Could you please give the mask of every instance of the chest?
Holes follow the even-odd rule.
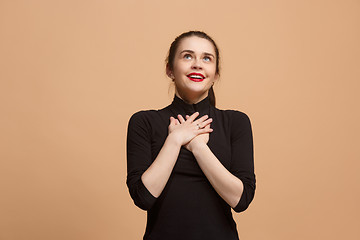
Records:
[[[212,152],[223,165],[230,171],[231,159],[231,150],[230,131],[224,123],[221,118],[217,118],[212,115],[213,121],[211,124],[211,128],[213,129],[209,136],[208,146]],[[184,147],[182,147],[179,154],[173,170],[173,174],[200,176],[203,176],[203,173],[198,164],[193,154]],[[168,127],[169,123],[168,118],[162,118],[164,119],[159,119],[152,124],[157,125],[152,128],[151,147],[152,157],[152,161],[154,161],[161,149],[168,135]]]

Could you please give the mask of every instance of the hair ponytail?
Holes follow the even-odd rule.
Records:
[[[215,107],[216,103],[215,95],[214,93],[213,86],[211,86],[208,92],[209,100],[210,100],[210,104]]]

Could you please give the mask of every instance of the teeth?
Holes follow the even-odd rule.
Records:
[[[202,77],[198,75],[189,75],[189,77],[193,78],[202,79]]]

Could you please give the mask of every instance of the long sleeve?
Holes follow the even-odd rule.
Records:
[[[129,189],[129,192],[135,204],[140,208],[144,210],[149,210],[153,206],[157,199],[150,193],[143,183],[141,179],[142,174],[144,173],[151,164],[151,128],[150,124],[146,120],[146,111],[141,111],[132,115],[129,121],[128,127],[127,138],[127,178],[126,183]]]
[[[193,154],[185,148],[181,148],[168,180],[159,197],[152,195],[142,182],[141,176],[153,163],[162,150],[168,136],[169,117],[181,114],[182,116],[189,115],[197,111],[201,116],[207,115],[215,120],[210,124],[214,130],[209,136],[208,146],[224,167],[243,183],[243,191],[238,203],[233,208],[235,212],[241,212],[247,209],[254,197],[255,189],[255,181],[253,151],[253,141],[251,125],[248,117],[245,113],[234,110],[221,110],[211,105],[208,97],[196,104],[188,104],[175,95],[172,103],[163,109],[140,111],[132,115],[128,122],[127,143],[127,177],[126,181],[130,195],[136,205],[147,212],[147,224],[143,239],[188,240],[202,239],[213,240],[238,240],[237,226],[231,213],[231,206],[224,201],[211,184],[199,165]]]
[[[244,186],[242,195],[237,205],[233,208],[235,212],[241,212],[247,209],[254,197],[256,185],[256,182],[254,170],[254,163],[253,138],[251,125],[249,117],[244,113],[237,111],[232,111],[233,113],[231,119],[231,167],[230,171],[243,182],[243,186]]]

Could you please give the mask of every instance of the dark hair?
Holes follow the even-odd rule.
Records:
[[[215,42],[210,36],[205,33],[201,31],[190,31],[183,33],[175,38],[170,47],[167,58],[166,59],[166,64],[167,68],[172,71],[174,66],[173,65],[174,60],[176,52],[177,49],[182,39],[189,37],[194,36],[206,39],[212,43],[214,47],[215,51],[216,59],[216,74],[220,75],[220,61],[219,50]],[[210,103],[211,105],[215,106],[216,101],[215,100],[215,96],[213,88],[213,86],[212,85],[208,92]]]

